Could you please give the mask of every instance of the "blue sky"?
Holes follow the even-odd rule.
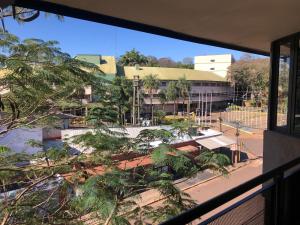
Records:
[[[125,52],[134,48],[146,55],[152,55],[158,57],[170,57],[176,61],[179,61],[186,57],[193,57],[197,55],[220,54],[230,53],[234,55],[235,59],[239,59],[244,53],[227,49],[192,43],[145,33],[116,27],[102,24],[96,23],[70,18],[65,17],[63,22],[58,21],[54,16],[45,18],[43,14],[39,18],[29,23],[19,24],[11,18],[5,18],[6,29],[10,32],[21,38],[39,38],[45,40],[55,40],[59,41],[62,50],[74,56],[77,54],[94,54],[119,56]]]

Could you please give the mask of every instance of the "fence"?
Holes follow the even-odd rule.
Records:
[[[256,107],[236,106],[231,106],[227,108],[226,109],[221,115],[223,122],[231,124],[236,124],[234,123],[239,122],[240,126],[255,129],[261,129],[263,130],[267,128],[267,112],[266,108],[262,107]]]

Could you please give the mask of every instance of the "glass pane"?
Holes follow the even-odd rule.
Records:
[[[299,63],[300,57],[299,53],[300,54],[299,50],[297,51],[299,52],[298,55],[297,69],[296,76],[296,90],[295,95],[296,93],[295,100],[295,112],[294,116],[295,116],[294,132],[296,133],[300,133],[300,61]],[[297,48],[300,49],[299,47],[300,45],[300,41]]]
[[[291,54],[290,43],[288,43],[280,45],[280,52],[279,65],[278,86],[278,92],[277,113],[277,127],[287,127],[287,122],[288,100],[288,92],[290,68],[291,58]]]

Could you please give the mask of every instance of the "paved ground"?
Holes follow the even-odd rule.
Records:
[[[212,198],[233,188],[259,175],[262,173],[262,159],[258,159],[253,161],[249,164],[230,173],[229,177],[220,177],[209,181],[198,186],[192,188],[185,191],[187,193],[195,200],[200,204]],[[245,197],[249,192],[228,203],[222,206],[206,215],[202,217],[203,220],[209,217],[225,208],[229,206],[235,202]]]
[[[246,152],[249,152],[259,157],[262,157],[263,155],[263,131],[259,130],[256,130],[256,132],[252,134],[241,131],[240,132],[239,140],[244,143],[246,148]],[[236,133],[236,129],[225,125],[223,125],[223,129],[224,135],[236,138],[235,133]]]

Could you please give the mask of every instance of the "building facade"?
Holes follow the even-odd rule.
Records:
[[[160,81],[160,87],[153,96],[154,97],[152,102],[156,109],[163,109],[168,115],[174,112],[174,102],[167,102],[162,105],[159,99],[159,93],[161,90],[166,89],[170,81],[176,81],[184,76],[191,84],[190,95],[187,99],[178,98],[176,102],[176,112],[186,111],[187,105],[189,104],[191,113],[196,111],[204,101],[208,104],[212,104],[212,109],[214,110],[226,107],[227,103],[232,99],[233,93],[233,89],[230,84],[226,79],[226,78],[210,71],[203,71],[191,69],[175,68],[155,67],[127,66],[121,67],[117,65],[115,58],[112,56],[90,55],[84,55],[82,54],[75,57],[78,59],[83,60],[98,65],[101,70],[106,74],[105,78],[111,80],[116,76],[123,76],[132,81],[134,77],[138,77],[142,81],[144,77],[151,74],[156,76]],[[151,108],[150,101],[150,96],[144,93],[143,104],[143,108],[142,112],[149,113]],[[92,91],[90,87],[85,87],[85,98],[84,102],[91,102],[93,98],[92,95]],[[141,86],[142,91],[143,87]]]
[[[215,110],[225,108],[228,102],[232,99],[233,93],[233,89],[228,81],[224,78],[214,73],[206,71],[201,71],[190,69],[174,68],[152,67],[142,67],[124,66],[124,76],[128,79],[132,80],[134,76],[138,76],[141,81],[144,77],[150,74],[155,75],[160,81],[160,86],[156,93],[154,94],[152,103],[155,105],[155,109],[163,109],[168,115],[174,112],[174,102],[166,102],[163,106],[159,99],[159,92],[167,88],[169,82],[178,80],[183,77],[190,82],[190,86],[191,86],[189,95],[186,99],[178,98],[176,102],[175,109],[176,112],[180,112],[187,111],[188,104],[190,107],[190,112],[196,112],[201,106],[203,101],[209,105],[212,104],[212,109]],[[150,98],[146,93],[144,100],[146,107],[145,111],[150,112]]]
[[[195,56],[194,59],[194,68],[195,70],[212,72],[224,78],[226,78],[228,70],[230,66],[233,62],[233,58],[231,54],[224,54],[220,55],[211,55]]]

